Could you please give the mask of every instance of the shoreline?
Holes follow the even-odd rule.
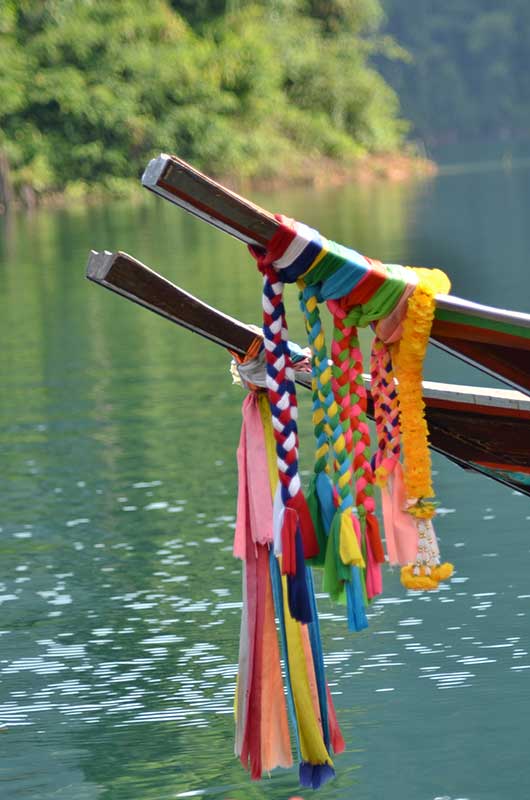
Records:
[[[339,187],[353,181],[364,184],[383,182],[394,183],[433,177],[439,173],[439,167],[435,162],[425,157],[400,153],[382,153],[364,156],[350,163],[346,163],[331,159],[319,157],[315,159],[308,157],[304,162],[301,169],[295,170],[288,174],[265,177],[256,177],[244,179],[231,176],[211,176],[216,180],[234,191],[250,190],[259,191],[274,191],[292,187],[308,186],[317,189]]]
[[[211,177],[233,191],[253,191],[264,192],[304,186],[319,189],[338,187],[354,181],[364,184],[383,182],[393,183],[435,177],[439,171],[438,165],[428,158],[399,152],[367,155],[349,163],[322,157],[306,157],[296,168],[278,175],[248,177],[228,176],[211,172]],[[0,202],[0,217],[13,210],[31,212],[43,208],[61,209],[68,205],[89,206],[102,201],[125,199],[133,201],[143,195],[140,191],[139,179],[116,179],[116,186],[98,186],[80,182],[72,184],[61,191],[38,195],[30,191],[31,203],[19,197],[13,200],[8,207]]]

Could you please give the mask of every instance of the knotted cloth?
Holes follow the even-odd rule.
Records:
[[[311,566],[323,567],[323,586],[333,599],[346,604],[349,629],[357,631],[367,627],[366,606],[382,591],[381,564],[386,560],[375,512],[374,486],[380,486],[389,562],[402,564],[402,583],[412,589],[433,589],[453,572],[450,564],[441,564],[432,519],[435,513],[428,442],[421,387],[423,362],[435,309],[435,293],[449,291],[449,282],[444,273],[383,264],[328,240],[310,227],[283,217],[266,250],[250,248],[263,276],[263,342],[256,336],[238,371],[249,393],[243,404],[243,421],[238,454],[239,488],[234,554],[243,561],[243,604],[236,703],[236,752],[254,780],[275,767],[292,765],[288,722],[290,718],[302,786],[318,788],[334,776],[333,755],[345,749],[326,680]],[[309,342],[311,365],[312,413],[316,447],[314,466],[306,497],[301,489],[294,364],[308,370],[308,353],[294,352],[289,342],[283,295],[285,282],[297,284]],[[377,447],[371,457],[368,409],[358,327],[375,327],[370,366]],[[324,303],[332,314],[333,332],[329,355],[320,311]]]
[[[334,599],[347,602],[349,626],[356,631],[366,623],[361,608],[382,590],[381,571],[384,555],[376,518],[373,486],[378,483],[383,493],[383,514],[391,561],[403,564],[402,580],[408,588],[434,588],[453,571],[451,565],[440,566],[439,553],[431,520],[434,513],[428,434],[421,391],[423,362],[435,309],[434,294],[450,291],[449,279],[439,270],[414,269],[392,264],[384,264],[327,239],[309,226],[278,216],[280,224],[265,250],[250,248],[264,277],[263,303],[268,392],[277,435],[279,473],[282,484],[282,505],[277,504],[278,517],[282,519],[282,536],[275,537],[278,554],[285,543],[288,568],[297,565],[291,561],[297,534],[302,534],[304,555],[311,551],[311,564],[324,566],[324,585]],[[306,508],[300,500],[296,396],[286,348],[287,328],[283,298],[284,284],[297,282],[312,355],[313,420],[317,445],[314,473],[306,496],[313,521],[313,536],[303,530]],[[378,444],[374,462],[370,458],[370,438],[357,327],[375,326],[376,335],[371,363]],[[333,338],[329,363],[319,305],[325,301],[333,317]],[[289,504],[300,509],[295,536],[283,532]],[[398,383],[393,378],[393,361],[397,361]]]
[[[259,389],[250,391],[243,403],[243,422],[238,455],[239,487],[238,510],[233,553],[243,561],[243,600],[238,675],[235,705],[236,730],[235,751],[253,779],[258,779],[274,768],[292,766],[292,760],[288,721],[290,716],[298,757],[300,781],[303,786],[318,788],[334,776],[332,754],[342,752],[344,744],[325,677],[324,664],[312,577],[302,554],[298,554],[297,570],[303,580],[311,622],[303,625],[291,612],[289,576],[281,573],[283,556],[276,556],[272,547],[273,496],[278,485],[272,415],[266,394]],[[281,673],[280,651],[284,666],[284,680]],[[275,617],[279,625],[279,645]]]

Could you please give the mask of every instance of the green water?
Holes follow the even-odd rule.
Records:
[[[243,246],[150,195],[140,205],[46,211],[0,220],[1,462],[0,581],[0,800],[164,800],[177,797],[262,798],[281,800],[299,794],[295,771],[275,773],[272,779],[253,785],[234,757],[232,708],[240,618],[240,566],[231,556],[236,490],[235,457],[242,392],[231,386],[227,356],[218,348],[83,279],[88,248],[124,249],[205,300],[246,321],[260,321],[259,278]],[[525,800],[530,708],[528,499],[435,457],[436,480],[441,506],[438,529],[445,557],[456,564],[455,578],[433,595],[409,595],[400,586],[397,572],[385,571],[385,595],[372,607],[369,632],[349,635],[340,612],[324,599],[319,600],[328,673],[348,751],[337,759],[337,779],[320,793],[320,797],[402,800]],[[316,225],[325,233],[385,261],[443,266],[451,273],[455,293],[485,302],[529,311],[530,169],[514,161],[500,168],[449,171],[429,183],[286,192],[256,200]],[[428,378],[487,383],[489,379],[435,353],[428,365]],[[308,396],[301,397],[302,439],[306,470],[311,456]],[[288,302],[292,338],[303,338],[293,291]]]

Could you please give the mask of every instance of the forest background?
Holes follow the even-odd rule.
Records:
[[[98,186],[116,193],[125,192],[154,152],[170,150],[212,174],[238,180],[304,177],[317,163],[347,167],[368,154],[402,152],[412,140],[428,146],[433,142],[528,136],[530,129],[530,84],[526,58],[530,41],[530,4],[524,0],[513,0],[501,6],[491,0],[299,0],[112,0],[2,0],[0,7],[0,206],[18,197],[31,206],[39,197],[62,191],[68,197],[84,196]]]

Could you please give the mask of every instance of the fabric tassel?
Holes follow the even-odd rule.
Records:
[[[311,693],[310,676],[313,667],[308,668],[302,637],[307,629],[294,620],[289,612],[289,606],[287,596],[287,578],[282,578],[284,616],[286,633],[289,670],[291,678],[295,710],[299,737],[301,758],[302,762],[308,762],[314,765],[325,764],[334,765],[324,742],[319,717],[315,712]]]
[[[379,531],[379,524],[377,519],[374,514],[368,513],[366,516],[366,533],[375,562],[379,564],[385,563],[385,554]]]
[[[373,553],[372,546],[370,538],[367,535],[365,540],[366,548],[366,571],[365,575],[366,585],[366,591],[369,602],[375,597],[382,593],[382,582],[381,565],[376,559]]]
[[[296,554],[296,569],[294,574],[287,574],[288,598],[289,608],[292,618],[302,623],[310,623],[312,620],[311,608],[308,593],[306,577],[306,569],[303,550],[302,537],[298,528],[294,538]]]
[[[310,625],[300,625],[301,641],[305,657],[305,661],[310,693],[314,714],[317,721],[320,733],[326,749],[329,754],[329,736],[327,741],[324,731],[317,679],[309,630]]]
[[[328,711],[331,745],[332,749],[335,754],[341,754],[345,749],[345,742],[339,726],[333,701],[329,686],[327,686],[327,697]]]
[[[247,534],[250,523],[250,515],[248,505],[247,466],[246,441],[246,435],[243,422],[237,454],[238,480],[237,513],[233,549],[233,556],[244,561],[246,556],[246,544]]]
[[[243,403],[243,422],[238,457],[238,465],[240,482],[238,500],[238,520],[236,524],[234,552],[244,560],[243,577],[243,603],[236,702],[236,728],[235,751],[255,781],[276,766],[290,766],[292,762],[289,733],[276,630],[269,564],[269,543],[272,539],[272,501],[264,430],[257,397],[250,394]]]
[[[263,639],[261,730],[261,756],[262,772],[267,773],[278,766],[286,768],[293,765],[286,706],[284,693],[277,633],[275,621],[275,613],[270,574],[270,563],[267,552],[265,556],[268,562],[269,574],[265,583],[265,609]]]
[[[388,557],[390,565],[406,565],[416,560],[418,546],[418,534],[415,519],[405,511],[406,495],[401,463],[397,462],[388,478],[386,486],[381,487],[383,519]]]
[[[308,586],[308,592],[312,615],[312,621],[308,628],[311,651],[316,683],[317,687],[321,726],[323,735],[324,743],[329,753],[331,744],[330,739],[329,716],[327,693],[327,686],[325,678],[325,671],[319,623],[314,590],[313,578],[310,568],[306,572],[306,578]]]
[[[341,514],[337,512],[333,520],[330,531],[329,538],[324,567],[323,584],[323,588],[335,602],[345,602],[344,586],[344,582],[349,580],[350,576],[350,568],[344,564],[340,556],[340,546]]]
[[[309,507],[302,491],[301,490],[287,501],[287,509],[291,509],[296,512],[298,519],[298,528],[300,532],[302,541],[302,552],[304,560],[318,557],[319,553],[319,545]]]
[[[300,761],[300,745],[298,725],[294,700],[293,682],[291,676],[289,657],[287,631],[284,601],[283,596],[282,578],[279,565],[279,561],[272,551],[269,553],[269,564],[275,613],[279,626],[280,641],[282,656],[285,678],[285,688],[288,712],[289,712],[298,759]]]
[[[348,614],[348,628],[355,633],[368,627],[368,622],[365,609],[361,579],[361,573],[358,567],[351,567],[351,580],[345,583]]]
[[[234,751],[237,757],[241,756],[246,725],[247,713],[248,709],[246,700],[248,692],[249,672],[249,637],[247,591],[246,566],[243,562],[242,612],[240,632],[238,667],[235,702],[235,719],[236,729]]]
[[[290,742],[280,663],[269,569],[269,557],[268,548],[258,545],[247,562],[246,575],[246,610],[242,622],[247,625],[247,635],[242,641],[239,667],[236,742],[236,751],[244,767],[249,769],[252,780],[259,780],[264,772],[268,772],[278,766],[287,767],[292,765]]]
[[[248,675],[246,691],[246,701],[245,728],[242,741],[240,758],[244,767],[250,770],[252,779],[259,779],[261,775],[261,747],[259,739],[259,734],[261,722],[261,668],[262,656],[263,612],[262,603],[259,602],[260,594],[259,588],[258,559],[251,551],[251,543],[247,539],[247,559],[246,564],[247,598],[248,642]]]
[[[325,745],[328,751],[337,754],[343,753],[345,744],[337,719],[335,710],[330,691],[325,679],[324,664],[315,596],[311,571],[307,570],[308,587],[312,608],[314,620],[308,627],[318,688],[320,705],[321,721]]]
[[[296,513],[293,509],[285,508],[283,514],[283,520],[281,530],[281,538],[282,574],[286,575],[295,576],[297,569],[297,555],[296,540],[298,529],[298,521]]]
[[[280,639],[285,670],[285,680],[288,710],[292,721],[295,744],[300,762],[306,763],[322,759],[327,754],[326,764],[333,765],[329,757],[330,747],[338,755],[344,751],[345,745],[338,721],[329,687],[325,681],[324,668],[312,578],[309,570],[307,570],[308,589],[312,606],[315,610],[313,622],[305,628],[291,619],[286,601],[285,580],[281,575],[277,559],[272,552],[269,557],[273,595],[276,615],[279,621]],[[306,666],[305,652],[301,640],[303,630],[309,631],[314,669],[320,700],[324,683],[325,700],[321,700],[320,722],[315,714],[313,703],[307,703],[310,692]],[[324,751],[318,740],[323,736]],[[327,741],[326,726],[329,730],[329,744]],[[324,706],[327,712],[321,711]]]
[[[277,485],[273,501],[273,548],[276,556],[282,556],[282,534],[285,509],[281,494],[281,486],[277,483],[277,479],[275,475],[271,476],[272,485],[276,481]]]
[[[296,496],[290,499],[284,509],[281,527],[282,557],[282,573],[293,576],[297,574],[298,558],[303,565],[304,560],[318,557],[320,550],[309,507],[300,491]],[[296,544],[298,536],[300,540],[300,548]]]
[[[320,472],[317,476],[316,481],[316,490],[319,502],[324,528],[327,534],[329,533],[335,512],[335,506],[333,490],[333,485],[328,475],[324,472]]]
[[[306,495],[307,504],[311,516],[319,549],[319,554],[308,562],[313,566],[323,566],[325,561],[325,557],[327,545],[327,537],[320,500],[317,489],[317,475],[313,473]]]
[[[247,535],[251,536],[256,543],[265,544],[272,542],[273,523],[270,482],[268,475],[267,457],[264,433],[260,415],[258,400],[255,393],[249,393],[243,402],[242,411],[242,424],[240,440],[237,452],[238,476],[238,496],[236,526],[234,538],[234,556],[245,560]]]
[[[317,789],[323,786],[335,777],[335,772],[334,768],[327,764],[320,764],[314,765],[307,762],[301,762],[299,770],[299,778],[301,786],[308,788]]]
[[[284,664],[287,705],[292,720],[294,736],[300,762],[315,765],[327,765],[332,771],[333,767],[330,755],[330,743],[336,753],[342,752],[344,744],[329,691],[325,681],[324,666],[312,576],[302,557],[297,558],[297,567],[305,579],[307,601],[312,621],[305,627],[294,619],[291,613],[289,597],[290,589],[288,585],[291,578],[281,575],[279,561],[271,551],[269,558],[275,612],[279,622],[280,638]],[[262,404],[260,408],[264,429],[270,468],[273,463],[274,455],[270,446],[272,435],[269,408]],[[317,714],[311,689],[311,680],[315,681],[319,707]],[[302,637],[309,637],[311,663],[308,665],[308,655]],[[297,547],[301,547],[301,537],[297,536]]]
[[[339,533],[339,548],[340,558],[343,565],[348,565],[364,567],[365,563],[359,544],[358,531],[359,522],[357,518],[352,515],[349,509],[338,515]]]

